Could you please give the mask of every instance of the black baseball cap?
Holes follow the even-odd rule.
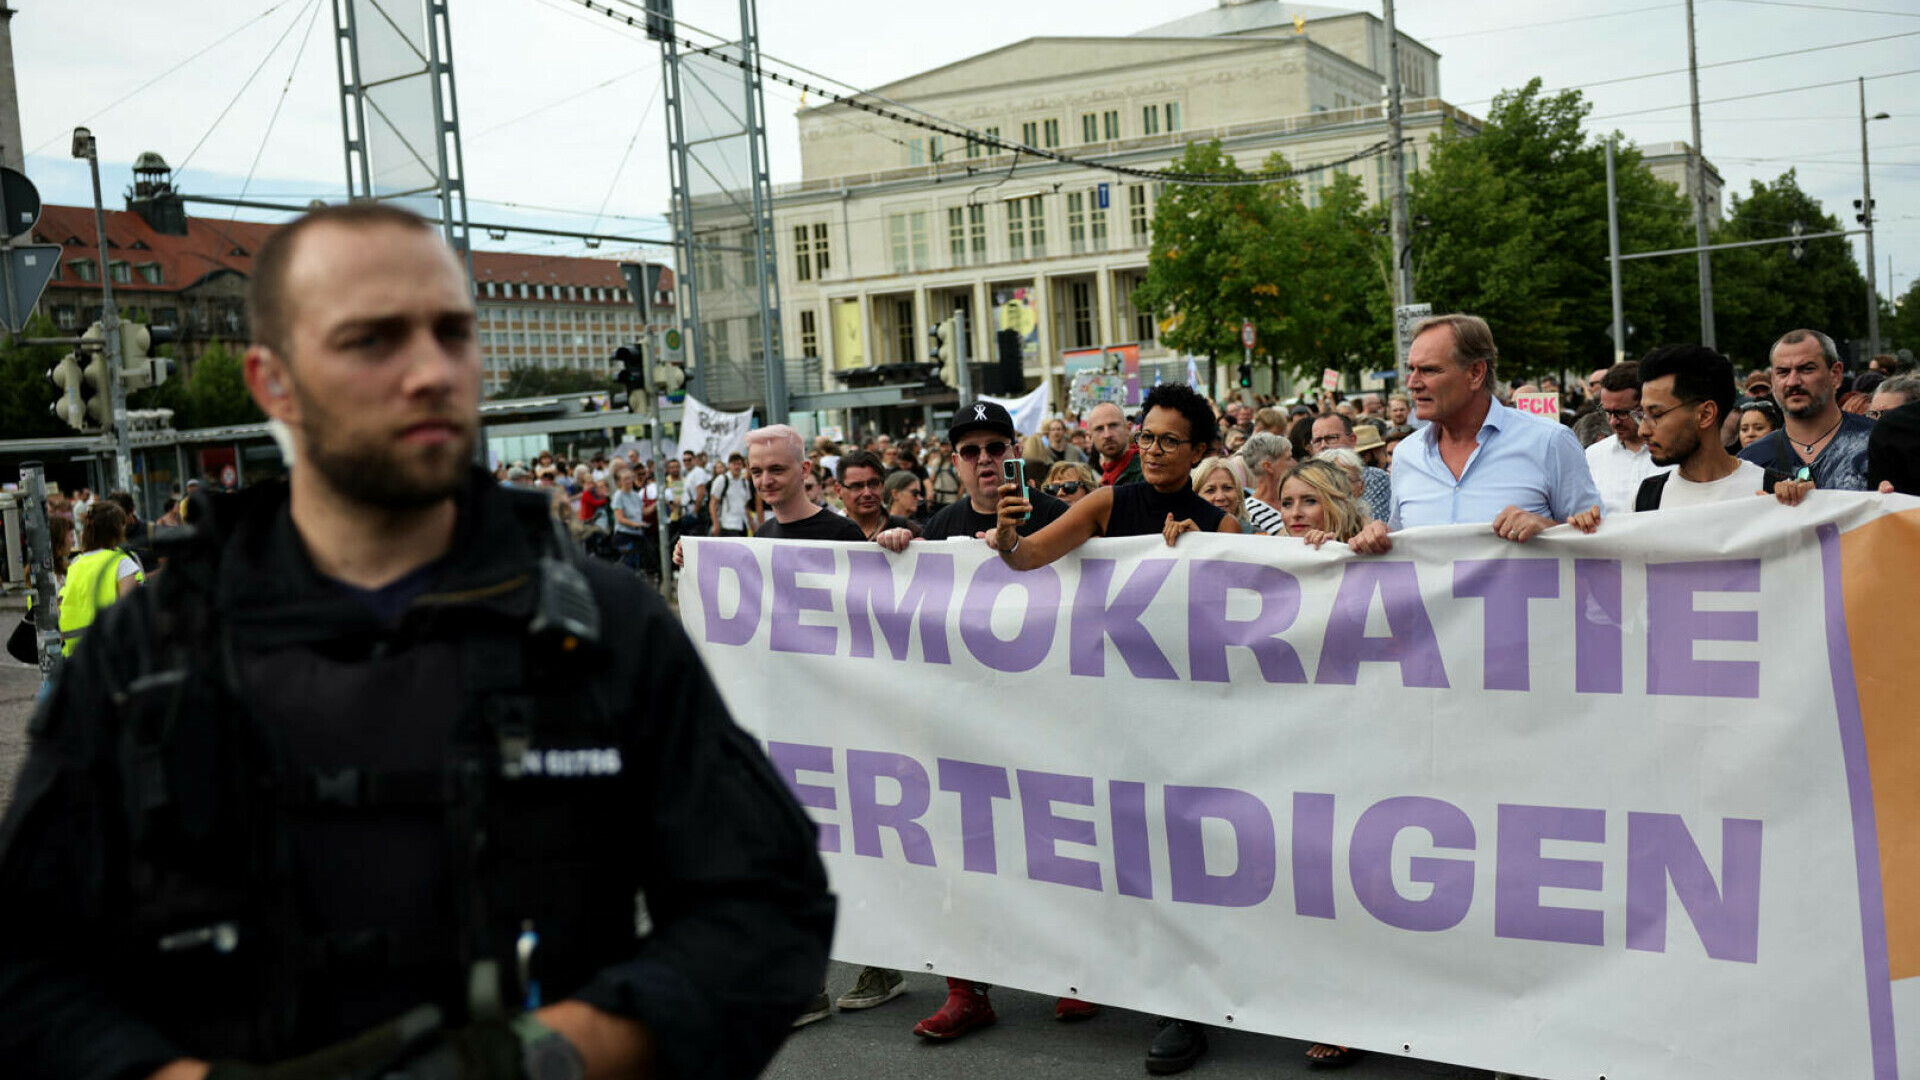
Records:
[[[948,432],[948,439],[956,445],[964,434],[977,430],[990,430],[1004,435],[1010,440],[1018,438],[1010,414],[1001,404],[988,400],[981,400],[957,410]]]

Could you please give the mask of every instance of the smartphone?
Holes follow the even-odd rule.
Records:
[[[1025,484],[1024,460],[1016,457],[1010,457],[1003,462],[1003,477],[1005,482],[1020,485],[1019,498],[1030,501],[1031,496]],[[1030,519],[1031,509],[1020,516],[1023,521]]]

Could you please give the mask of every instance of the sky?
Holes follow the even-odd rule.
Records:
[[[346,190],[338,81],[331,49],[331,0],[8,0],[28,171],[48,203],[86,204],[91,198],[86,166],[67,157],[71,128],[84,123],[97,137],[108,206],[118,208],[140,151],[161,152],[188,193],[292,202],[338,197]],[[1920,0],[1695,0],[1704,148],[1733,193],[1797,167],[1801,184],[1849,227],[1860,190],[1860,105],[1855,76],[1866,76],[1867,111],[1892,114],[1869,125],[1880,293],[1897,297],[1913,284],[1920,258]],[[658,46],[575,0],[458,0],[452,5],[453,55],[471,218],[660,239],[669,190]],[[1678,0],[1399,0],[1398,27],[1440,52],[1441,97],[1478,116],[1496,94],[1538,75],[1549,89],[1586,86],[1592,132],[1615,130],[1639,146],[1689,139],[1685,2]],[[900,3],[896,0],[789,0],[761,5],[761,49],[774,68],[806,68],[854,87],[873,87],[1033,36],[1126,35],[1206,7],[1216,0],[972,0],[963,6]],[[769,157],[774,183],[799,179],[798,92],[768,83]],[[739,4],[725,0],[676,0],[685,33],[735,34]],[[480,247],[547,254],[616,254],[619,243],[588,253],[578,242],[515,235],[493,242],[474,229]],[[274,217],[199,204],[194,216]]]

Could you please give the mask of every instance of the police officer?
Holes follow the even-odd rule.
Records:
[[[677,621],[644,582],[575,556],[540,495],[506,491],[472,466],[481,373],[470,288],[459,261],[424,221],[390,206],[354,204],[315,211],[277,232],[256,254],[246,381],[260,407],[291,430],[291,482],[197,497],[163,575],[102,613],[32,722],[33,745],[0,833],[0,1057],[7,1077],[187,1079],[389,1076],[440,1078],[723,1077],[756,1075],[821,982],[834,911],[809,824],[750,739],[735,727]]]

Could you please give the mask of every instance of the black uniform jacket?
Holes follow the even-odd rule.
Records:
[[[312,567],[279,484],[209,501],[198,526],[216,539],[161,571],[211,581],[212,636],[168,618],[179,594],[150,584],[104,612],[34,718],[31,749],[0,832],[0,1068],[8,1078],[137,1079],[177,1056],[273,1062],[328,1045],[426,1001],[463,1023],[475,960],[491,957],[507,1005],[572,997],[648,1025],[664,1076],[753,1076],[771,1059],[792,1018],[820,987],[835,913],[809,821],[729,714],[677,619],[645,582],[613,565],[579,561],[600,613],[599,642],[531,632],[541,590],[540,555],[557,551],[544,522],[477,470],[462,496],[455,543],[422,594],[391,624]],[[208,699],[167,680],[164,658],[184,634],[191,668],[228,689]],[[529,930],[539,941],[524,972],[514,947]],[[481,803],[452,791],[485,790]]]

